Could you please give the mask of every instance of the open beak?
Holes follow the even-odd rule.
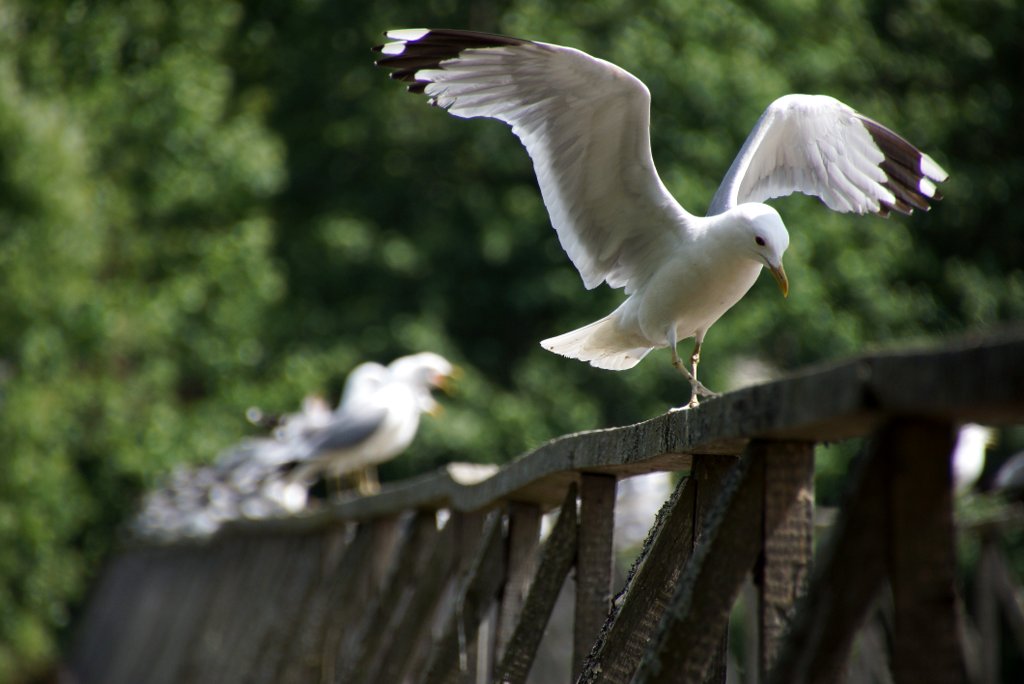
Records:
[[[778,266],[768,266],[769,271],[777,283],[784,297],[788,297],[789,289],[788,279],[781,262],[780,262]]]
[[[439,374],[433,378],[432,384],[443,392],[449,396],[453,396],[453,383],[457,381],[460,377],[464,375],[464,371],[459,367],[455,366],[448,375],[443,375]]]

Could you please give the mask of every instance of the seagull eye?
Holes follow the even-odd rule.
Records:
[[[763,237],[759,236],[755,236],[755,241],[758,246],[765,246],[766,243]]]

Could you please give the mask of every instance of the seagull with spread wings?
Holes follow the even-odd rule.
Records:
[[[650,92],[642,82],[620,67],[570,47],[462,30],[405,29],[385,33],[393,41],[376,48],[383,55],[376,64],[393,70],[391,77],[409,83],[408,91],[425,94],[431,103],[461,118],[486,117],[504,121],[522,141],[533,162],[541,193],[560,242],[589,290],[603,283],[624,290],[628,298],[608,316],[578,329],[540,342],[545,349],[610,370],[631,369],[653,349],[669,347],[673,364],[692,384],[690,407],[698,404],[698,396],[714,396],[697,378],[702,342],[709,328],[751,288],[763,267],[767,268],[786,297],[790,286],[781,261],[790,237],[777,211],[763,201],[797,192],[817,196],[833,211],[887,215],[893,210],[908,214],[940,198],[936,185],[948,176],[935,161],[889,129],[830,96],[789,94],[770,104],[752,130],[717,191],[705,218],[689,213],[670,194],[655,170],[649,136]],[[692,337],[696,340],[688,369],[679,356],[677,342]]]

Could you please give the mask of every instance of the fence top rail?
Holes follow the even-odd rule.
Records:
[[[534,502],[546,507],[559,505],[569,483],[576,480],[580,472],[605,472],[625,476],[660,470],[687,470],[693,454],[738,454],[750,439],[836,441],[865,435],[887,418],[902,415],[1002,424],[1024,421],[1024,329],[983,337],[964,338],[940,347],[882,352],[801,370],[784,378],[708,399],[695,409],[670,412],[633,425],[577,433],[555,438],[503,467],[451,464],[434,473],[389,484],[378,495],[344,499],[311,513],[277,520],[241,521],[227,524],[220,533],[315,530],[338,523],[397,515],[408,510],[448,508],[459,511],[483,510],[511,500]]]

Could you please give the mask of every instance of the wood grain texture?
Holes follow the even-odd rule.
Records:
[[[761,556],[755,570],[755,583],[758,587],[759,655],[759,671],[762,679],[767,675],[792,621],[798,599],[806,592],[813,554],[814,476],[814,445],[806,442],[774,443],[766,455],[765,467],[764,524],[765,532]]]
[[[469,642],[475,641],[478,627],[495,599],[506,578],[507,562],[500,515],[495,515],[487,520],[477,553],[457,594],[453,609],[446,622],[444,630],[432,649],[426,666],[417,681],[423,684],[448,684],[465,679],[460,673],[475,672],[476,660],[469,648]]]
[[[517,624],[496,671],[495,681],[505,684],[521,684],[525,682],[561,588],[576,559],[577,541],[576,485],[571,485],[565,495],[558,519],[543,547],[536,574],[531,584]]]
[[[711,516],[727,477],[735,464],[735,459],[727,457],[719,457],[704,454],[695,456],[691,476],[697,487],[693,520],[693,544],[695,550],[699,545],[709,543],[711,534],[710,523]],[[727,626],[728,616],[726,616],[726,623],[718,642],[705,669],[703,680],[704,684],[725,684],[727,673],[728,630]],[[768,451],[776,446],[765,444],[766,453],[758,457],[767,461]],[[750,523],[757,524],[757,519],[751,519]],[[767,468],[766,462],[759,467]]]
[[[887,504],[889,472],[886,454],[891,453],[884,434],[874,439],[867,452],[854,464],[848,477],[850,483],[830,535],[817,555],[806,596],[801,602],[767,680],[771,684],[827,683],[837,681],[845,668],[854,636],[865,617],[885,579],[887,568],[884,533],[887,522]]]
[[[884,435],[889,450],[881,456],[889,460],[890,470],[888,544],[889,574],[894,600],[894,622],[892,668],[896,684],[923,682],[955,684],[964,681],[966,673],[960,645],[956,613],[954,532],[951,457],[956,437],[954,425],[944,421],[901,418],[885,428]]]
[[[517,624],[533,578],[536,571],[540,546],[541,512],[540,507],[535,504],[514,501],[508,504],[506,515],[508,525],[507,546],[508,568],[508,578],[502,590],[495,637],[495,652],[499,659],[503,655]]]
[[[384,578],[381,591],[374,598],[366,612],[366,618],[354,630],[348,648],[340,655],[337,681],[350,682],[361,681],[367,674],[379,671],[381,658],[387,642],[389,625],[402,618],[403,600],[408,600],[408,591],[414,587],[438,535],[436,516],[433,512],[419,512],[409,517],[404,523],[401,537]]]
[[[694,516],[696,501],[696,481],[688,477],[681,480],[659,513],[639,555],[630,571],[626,584],[602,630],[594,649],[589,655],[579,681],[584,684],[629,684],[652,636],[657,628],[666,607],[674,594],[681,572],[692,551],[694,539]]]
[[[640,684],[687,683],[700,684],[712,669],[719,654],[731,607],[747,573],[753,566],[760,548],[761,530],[760,522],[764,484],[764,461],[761,443],[754,442],[726,478],[712,508],[707,515],[694,552],[684,570],[671,602],[641,663],[635,681]]]
[[[610,610],[613,555],[614,516],[617,479],[614,475],[583,473],[580,478],[580,518],[579,522],[576,567],[576,581],[572,671],[574,680],[578,678],[583,668],[583,661],[590,652]]]

